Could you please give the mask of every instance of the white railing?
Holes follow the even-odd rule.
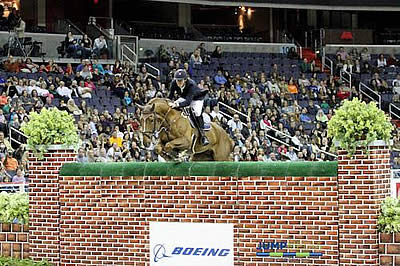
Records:
[[[21,131],[11,126],[9,128],[9,137],[10,143],[14,142],[18,144],[19,145],[26,144],[24,143],[23,143],[14,138],[13,137],[13,133],[17,133],[17,134],[22,136],[26,138],[27,140],[28,138],[28,136],[26,135]]]
[[[275,132],[278,134],[279,134],[283,135],[291,140],[292,140],[292,136],[289,135],[279,130],[272,127],[266,125],[266,128]],[[250,117],[247,115],[223,103],[219,102],[218,103],[218,104],[223,106],[249,119],[250,121]],[[265,132],[269,138],[270,138],[286,146],[295,146],[282,141],[272,136],[266,132]],[[337,158],[337,155],[330,153],[326,151],[322,150],[317,147],[317,149],[319,152],[326,153],[324,154],[334,157],[332,158]],[[221,111],[219,111],[221,114],[231,119],[232,119],[232,116]],[[296,151],[300,151],[298,148],[294,147],[294,148]],[[245,123],[241,123],[244,124],[247,128],[247,124]]]
[[[153,78],[157,80],[158,80],[159,76],[160,78],[160,73],[161,73],[159,69],[148,63],[143,64],[146,66],[148,75],[149,75]],[[148,71],[149,69],[153,70],[155,73],[155,74]]]
[[[376,92],[370,88],[365,84],[361,82],[359,84],[359,89],[360,93],[366,96],[370,99],[377,102],[378,104],[379,109],[381,109],[381,96]],[[371,94],[375,96],[373,98],[371,95]],[[374,98],[375,97],[377,98]]]
[[[134,67],[136,73],[137,71],[137,67],[139,58],[138,55],[138,37],[136,36],[123,36],[119,35],[115,37],[114,44],[116,48],[117,56],[118,59],[122,61],[127,61],[131,63]]]
[[[330,74],[333,75],[333,61],[327,57],[325,55],[323,58],[323,70],[326,66],[330,71]]]
[[[349,84],[349,88],[352,88],[352,74],[347,71],[343,69],[341,69],[340,72],[340,79],[343,80]]]
[[[400,114],[400,109],[400,108],[395,105],[391,103],[389,105],[389,114],[392,119],[394,115],[397,119],[400,119],[400,115],[398,115],[397,113],[393,112],[393,110],[398,110],[399,112],[397,112]]]
[[[248,115],[241,112],[221,102],[218,102],[218,105],[222,105],[222,106],[231,110],[235,113],[239,114],[247,118],[249,122],[250,121],[251,121],[250,115],[249,117]]]
[[[29,184],[23,183],[0,183],[0,188],[3,190],[7,188],[11,188],[13,192],[23,192],[27,191],[28,185]]]

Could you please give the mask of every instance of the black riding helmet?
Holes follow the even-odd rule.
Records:
[[[183,69],[179,69],[175,72],[174,77],[174,79],[177,80],[185,80],[189,77],[188,76],[185,70]]]

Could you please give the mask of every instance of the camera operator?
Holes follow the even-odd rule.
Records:
[[[8,23],[9,31],[11,31],[15,29],[15,27],[17,27],[19,23],[19,19],[20,17],[16,8],[12,8],[12,12],[9,14],[8,19]]]

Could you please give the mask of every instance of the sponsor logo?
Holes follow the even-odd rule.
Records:
[[[256,248],[257,252],[256,251],[256,256],[261,257],[319,257],[324,255],[320,252],[313,252],[309,250],[313,249],[320,249],[320,247],[312,245],[306,245],[298,243],[289,243],[285,241],[279,242],[267,242],[261,241],[263,242],[259,242]],[[284,248],[285,249],[298,249],[303,250],[309,252],[283,252]],[[282,252],[277,252],[277,250],[282,251]],[[276,252],[269,252],[273,250]]]
[[[190,256],[221,257],[225,257],[229,255],[231,251],[230,249],[215,248],[197,247],[175,247],[172,252],[168,256],[165,246],[161,244],[158,244],[154,246],[153,251],[154,255],[153,259],[155,263],[165,258],[170,258],[174,256]]]

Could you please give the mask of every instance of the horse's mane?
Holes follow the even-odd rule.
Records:
[[[171,102],[171,100],[167,98],[154,98],[150,100],[146,105],[149,105],[157,103],[162,103],[169,104],[167,103]]]

